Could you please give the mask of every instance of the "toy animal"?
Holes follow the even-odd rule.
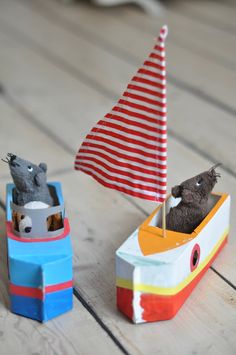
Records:
[[[18,212],[13,212],[13,216],[12,218],[14,226],[14,229],[20,232],[21,233],[30,233],[32,228],[32,221],[30,217],[26,215],[24,215]],[[63,227],[62,218],[60,213],[59,213],[52,215],[47,218],[47,225],[48,231],[54,231],[59,229]],[[41,209],[50,207],[50,206],[42,202],[38,201],[33,201],[24,205],[24,208],[31,209]]]
[[[176,198],[181,198],[181,202],[175,207],[171,208],[169,212],[166,217],[166,223],[167,229],[172,230],[177,232],[188,233],[192,233],[194,229],[198,226],[208,213],[208,199],[210,194],[219,176],[221,175],[214,170],[221,164],[216,164],[210,169],[183,182],[179,185],[172,188],[172,195]]]
[[[18,205],[23,206],[29,202],[36,201],[40,201],[45,203],[50,206],[54,205],[53,204],[53,200],[50,194],[49,189],[47,185],[47,179],[46,175],[47,169],[47,165],[44,163],[40,163],[38,166],[26,160],[20,158],[13,154],[8,153],[6,159],[1,159],[5,162],[9,164],[11,175],[15,185],[15,188],[13,194],[13,202]]]
[[[47,165],[41,162],[38,166],[26,160],[22,159],[8,152],[6,159],[1,159],[5,162],[9,164],[11,175],[15,184],[15,188],[13,190],[13,202],[18,205],[23,206],[28,209],[36,209],[47,208],[54,205],[47,183],[46,173],[47,169]],[[13,211],[12,217],[14,229],[22,233],[30,233],[32,228],[32,221],[29,216]],[[47,222],[48,231],[53,231],[62,228],[62,221],[61,214],[58,213],[48,217]]]

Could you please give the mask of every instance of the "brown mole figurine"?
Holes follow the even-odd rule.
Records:
[[[177,232],[188,233],[192,233],[196,227],[200,224],[205,217],[209,211],[208,210],[208,199],[210,194],[219,176],[221,175],[214,170],[221,164],[216,164],[208,170],[187,180],[183,182],[179,185],[172,188],[172,195],[176,198],[181,198],[180,203],[175,207],[171,208],[169,212],[166,217],[166,225],[167,229],[172,230]]]

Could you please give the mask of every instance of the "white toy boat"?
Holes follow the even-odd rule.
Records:
[[[105,186],[136,197],[163,203],[126,241],[116,252],[117,296],[117,306],[122,312],[136,323],[169,319],[174,316],[220,251],[226,242],[229,229],[229,219],[230,199],[227,194],[212,194],[210,198],[209,213],[201,223],[191,234],[179,233],[168,230],[164,231],[156,225],[161,225],[161,217],[180,201],[170,196],[165,204],[167,170],[166,166],[167,152],[166,98],[165,39],[167,35],[167,27],[163,26],[153,50],[143,65],[132,79],[122,97],[107,115],[101,120],[97,124],[86,137],[79,150],[75,160],[75,169],[80,170],[92,176],[100,183]]]
[[[211,208],[209,213],[198,227],[190,234],[180,233],[168,230],[164,239],[162,229],[155,227],[160,223],[161,215],[161,205],[147,219],[127,240],[116,252],[117,300],[117,305],[119,309],[136,323],[171,319],[178,311],[226,243],[229,230],[230,197],[226,194],[212,194],[210,200]],[[178,203],[177,199],[170,197],[167,201],[167,212]]]

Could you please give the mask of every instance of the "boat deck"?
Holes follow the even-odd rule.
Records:
[[[233,205],[236,194],[236,167],[235,150],[236,128],[236,102],[235,98],[236,80],[236,8],[234,0],[220,1],[210,1],[184,0],[169,2],[167,11],[158,19],[150,17],[134,6],[120,6],[115,8],[103,9],[93,6],[87,1],[79,1],[67,6],[60,1],[52,0],[0,0],[0,150],[2,158],[9,151],[34,162],[46,161],[48,165],[49,180],[61,181],[72,231],[72,240],[74,251],[74,310],[43,325],[34,321],[12,314],[9,309],[5,220],[5,183],[11,181],[7,165],[1,163],[0,176],[0,346],[1,355],[14,354],[132,354],[236,354],[236,349],[236,210]],[[222,177],[215,190],[230,193],[233,199],[229,242],[175,318],[170,321],[140,325],[133,325],[117,311],[115,303],[115,271],[114,267],[115,251],[131,233],[156,208],[153,203],[141,201],[104,188],[84,174],[73,171],[74,155],[84,136],[98,119],[108,112],[152,46],[161,24],[166,22],[169,26],[169,36],[167,40],[169,117],[168,188],[210,167],[217,161],[224,164],[220,170]]]

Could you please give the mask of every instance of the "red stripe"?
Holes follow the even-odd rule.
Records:
[[[138,82],[142,82],[141,83],[156,87],[157,88],[161,89],[165,89],[165,85],[161,84],[151,80],[146,79],[141,77],[136,76],[134,77],[133,77],[132,81]]]
[[[45,287],[45,294],[50,293],[62,290],[73,287],[73,280],[72,280],[62,283],[54,285],[50,285]]]
[[[144,93],[150,94],[150,95],[158,97],[162,99],[164,99],[166,98],[166,94],[160,93],[160,92],[148,89],[141,86],[136,85],[132,84],[129,84],[127,88],[133,90],[138,91]],[[166,107],[166,104],[161,102],[162,101],[158,101],[144,97],[141,97],[149,101],[146,102],[162,107]],[[126,92],[122,95],[124,96],[126,93]]]
[[[146,122],[154,123],[159,125],[162,126],[166,126],[166,121],[165,119],[161,120],[160,119],[152,118],[146,115],[134,112],[134,111],[127,110],[127,109],[116,106],[113,109],[113,111],[115,111],[123,113],[129,116],[138,118],[144,120]]]
[[[155,162],[149,162],[140,158],[117,152],[117,151],[110,148],[93,143],[89,142],[84,142],[82,147],[86,147],[88,146],[97,149],[101,149],[108,153],[112,154],[118,157],[123,159],[127,159],[129,161],[135,162],[141,164],[142,164],[145,166],[154,167],[152,168],[166,169],[166,165],[159,164]],[[79,151],[80,153],[80,150]]]
[[[164,107],[166,107],[166,103],[165,103],[148,98],[147,97],[135,94],[132,93],[127,91],[127,92],[124,93],[123,96],[132,98],[147,103],[151,104],[155,106]],[[128,88],[129,89],[141,92],[141,93],[145,93],[150,94],[151,90],[147,89],[144,89],[141,87],[133,85],[129,85]],[[165,94],[159,94],[159,93],[154,96],[161,97],[161,95],[163,100],[165,98]]]
[[[7,235],[8,238],[16,240],[16,241],[24,243],[24,242],[28,243],[41,242],[51,242],[62,239],[68,236],[70,232],[70,228],[68,218],[64,218],[64,232],[60,235],[56,237],[40,238],[34,237],[36,238],[24,238],[16,236],[12,231],[13,231],[12,223],[11,221],[7,221],[6,223]]]
[[[160,61],[165,61],[165,57],[158,54],[152,52],[149,57],[152,58],[158,59]]]
[[[159,141],[157,136],[153,136],[133,129],[124,127],[116,123],[111,122],[111,120],[103,120],[98,123],[104,126],[106,126],[106,128],[110,128],[109,127],[119,130],[128,134],[132,134],[138,137],[140,137],[144,138],[148,140],[151,140],[155,142]],[[163,135],[164,135],[166,131],[164,131],[158,130],[160,131],[159,133]],[[150,133],[154,133],[154,129],[151,131],[150,129]],[[162,139],[164,138],[159,138]],[[166,138],[165,141],[166,143]],[[156,131],[155,133],[157,133]],[[121,123],[121,120],[120,121]]]
[[[138,73],[147,75],[153,77],[157,79],[160,79],[162,81],[166,79],[165,75],[160,74],[144,68],[140,68],[138,71]]]
[[[141,105],[134,103],[121,99],[117,102],[120,104],[127,106],[144,111],[145,112],[153,113],[154,114],[162,117],[166,117],[166,112],[164,112],[152,109],[146,106]]]
[[[161,152],[166,152],[166,148],[162,147],[160,147],[146,143],[143,142],[136,139],[130,138],[113,132],[108,129],[108,130],[102,128],[98,128],[94,127],[91,131],[91,133],[95,133],[97,132],[101,134],[107,135],[108,137],[112,137],[118,139],[122,140],[121,141],[134,144],[138,148],[144,148],[152,150],[157,150]],[[156,139],[156,143],[164,144],[168,140],[160,138],[157,137]],[[96,140],[97,136],[93,136],[89,137],[92,138]]]
[[[54,285],[51,285],[47,286],[43,289],[31,287],[19,286],[10,283],[9,288],[9,290],[12,295],[16,295],[25,297],[36,298],[42,300],[43,300],[46,295],[46,294],[63,290],[70,288],[74,285],[72,280],[66,282]]]
[[[134,121],[123,117],[118,115],[112,114],[107,114],[105,117],[111,120],[117,120],[124,123],[132,126],[141,128],[149,131],[152,132],[159,134],[165,134],[167,133],[167,129],[166,131],[165,127],[162,129],[161,129],[144,124],[137,121]]]
[[[28,287],[18,286],[10,283],[9,288],[10,294],[20,296],[35,298],[42,300],[43,298],[43,293],[41,289],[37,288]]]
[[[98,168],[93,165],[84,163],[85,162],[80,162],[81,170],[83,170],[83,168],[87,168],[91,169],[110,181],[112,181],[126,185],[132,188],[136,188],[145,191],[154,192],[154,193],[158,191],[158,192],[163,193],[161,189],[160,191],[157,187],[153,187],[147,186],[144,184],[137,183],[131,182],[123,178],[121,178],[117,176],[112,176],[109,174]]]
[[[147,61],[144,62],[144,66],[145,65],[149,67],[157,69],[163,71],[165,71],[165,66],[163,66],[161,65],[147,60]]]
[[[112,158],[109,156],[96,150],[80,149],[80,150],[76,157],[76,163],[79,159],[83,158],[83,154],[88,153],[93,154],[106,160],[115,165],[119,166],[135,171],[150,175],[157,177],[166,178],[167,176],[167,174],[158,172],[159,171],[153,170],[145,169],[135,165],[133,165],[129,163],[122,162]],[[147,164],[143,165],[146,166],[146,165]]]
[[[155,175],[155,178],[149,178],[137,175],[131,172],[131,170],[129,171],[124,171],[119,169],[113,168],[105,163],[93,157],[90,157],[81,155],[80,157],[79,155],[77,162],[83,166],[90,168],[93,168],[93,165],[84,162],[86,161],[84,160],[93,162],[103,167],[107,170],[113,173],[114,173],[128,177],[133,178],[131,179],[139,180],[142,182],[146,182],[150,183],[157,184],[160,186],[166,186],[166,182],[160,181]],[[121,164],[117,164],[120,166],[121,166]]]
[[[154,49],[161,52],[165,51],[165,47],[162,47],[158,45],[156,45],[155,44]],[[163,57],[164,57],[164,56],[163,55]]]
[[[140,198],[153,201],[156,201],[156,196],[151,196],[147,195],[144,193],[138,193],[134,191],[126,189],[127,188],[117,186],[113,184],[108,183],[98,177],[91,172],[85,170],[84,171],[82,167],[80,170],[87,174],[91,176],[97,181],[104,186],[108,188],[114,189],[121,192]],[[162,197],[159,197],[158,200],[160,202],[162,202],[166,199]],[[163,190],[163,194],[167,192]]]

